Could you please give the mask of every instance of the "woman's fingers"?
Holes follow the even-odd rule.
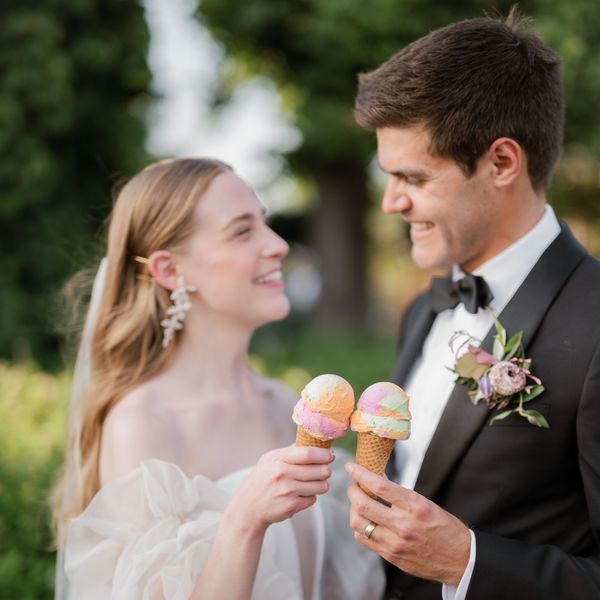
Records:
[[[300,446],[293,445],[286,448],[281,449],[281,457],[286,463],[299,465],[320,464],[328,464],[334,461],[335,456],[333,451],[327,448],[323,448]]]
[[[317,465],[287,465],[286,470],[289,477],[298,481],[323,481],[328,479],[331,475],[331,470],[328,465],[323,465],[319,464]]]
[[[287,495],[303,496],[303,497],[323,494],[327,492],[329,488],[329,485],[327,481],[306,481],[308,482],[290,480],[289,482],[282,483],[282,494]]]

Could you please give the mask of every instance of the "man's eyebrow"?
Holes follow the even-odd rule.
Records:
[[[416,168],[406,168],[394,170],[387,170],[377,161],[379,168],[384,172],[390,175],[398,176],[403,177],[408,177],[421,179],[427,177],[429,173],[425,170]]]

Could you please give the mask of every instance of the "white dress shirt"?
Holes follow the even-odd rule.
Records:
[[[406,390],[410,397],[410,410],[412,415],[410,439],[395,443],[395,458],[397,470],[400,474],[399,484],[413,490],[427,449],[452,391],[456,375],[447,368],[454,365],[456,358],[449,346],[449,341],[455,332],[464,331],[481,341],[493,325],[493,319],[489,310],[481,309],[475,314],[468,313],[461,302],[455,308],[443,311],[438,314],[424,343],[421,357],[415,362],[407,381]],[[475,270],[473,274],[484,277],[494,297],[489,306],[497,316],[501,313],[528,275],[545,250],[560,233],[560,226],[552,208],[547,204],[544,214],[538,223],[516,242]],[[458,587],[443,585],[442,600],[464,600],[475,562],[476,551],[474,534],[471,530],[471,548],[469,562]],[[453,266],[453,280],[459,280],[465,273],[457,266]],[[516,332],[507,332],[510,336]]]

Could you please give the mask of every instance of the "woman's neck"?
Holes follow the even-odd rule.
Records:
[[[190,313],[184,324],[174,356],[165,374],[171,380],[177,381],[182,387],[192,389],[197,393],[202,391],[204,396],[212,392],[217,392],[220,398],[236,398],[236,402],[254,396],[255,376],[248,364],[248,349],[252,331],[227,319]]]

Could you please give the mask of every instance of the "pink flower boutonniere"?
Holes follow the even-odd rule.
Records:
[[[469,397],[475,405],[484,400],[490,410],[502,410],[490,420],[490,425],[516,412],[532,424],[544,428],[549,428],[549,424],[543,415],[536,410],[526,409],[525,405],[541,394],[545,390],[540,380],[531,373],[531,359],[525,358],[522,342],[523,331],[519,331],[508,340],[506,331],[497,318],[493,316],[496,330],[492,355],[472,342],[480,342],[465,332],[456,332],[450,341],[450,346],[456,357],[466,344],[468,350],[458,358],[452,370],[457,376],[454,383],[467,385]],[[459,340],[462,340],[455,352],[454,346]]]

